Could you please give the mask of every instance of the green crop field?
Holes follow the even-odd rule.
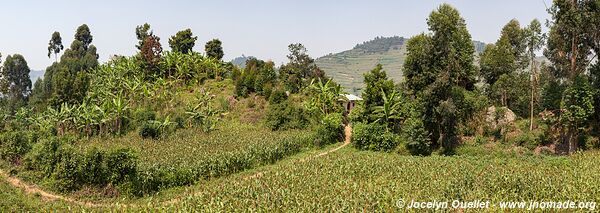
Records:
[[[464,156],[442,157],[444,156],[417,157],[361,151],[348,147],[324,156],[314,157],[319,151],[310,151],[275,164],[229,176],[200,182],[195,186],[167,190],[152,197],[124,200],[121,207],[102,207],[98,209],[127,209],[133,211],[156,209],[176,211],[198,210],[209,211],[233,211],[243,209],[250,211],[269,211],[275,209],[282,211],[323,211],[327,210],[350,211],[403,211],[395,205],[400,198],[405,201],[446,201],[459,200],[463,201],[488,200],[493,204],[505,201],[551,200],[556,201],[599,201],[600,195],[600,167],[597,163],[600,159],[598,152],[587,152],[567,157],[520,156],[516,157]],[[500,210],[498,205],[490,209]],[[75,208],[90,208],[79,206],[71,206]],[[8,193],[19,194],[13,190]],[[34,205],[49,205],[40,203]]]

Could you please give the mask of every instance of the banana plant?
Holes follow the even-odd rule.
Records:
[[[401,102],[399,99],[398,93],[395,91],[388,95],[382,90],[381,92],[383,97],[384,102],[382,106],[376,106],[373,108],[376,119],[375,122],[384,122],[387,124],[386,127],[395,120],[400,120],[402,115],[401,110]]]

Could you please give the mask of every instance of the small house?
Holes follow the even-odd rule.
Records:
[[[356,105],[358,101],[362,101],[363,99],[360,97],[353,94],[345,94],[345,98],[346,97],[348,101],[346,103],[346,109],[348,112],[352,110]]]

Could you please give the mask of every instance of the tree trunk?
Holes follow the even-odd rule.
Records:
[[[533,55],[532,54],[531,63],[531,91],[530,110],[530,131],[534,130],[533,129],[534,115],[534,96],[535,80],[536,76],[535,75],[535,64]]]

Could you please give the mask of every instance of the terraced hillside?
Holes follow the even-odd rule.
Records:
[[[316,60],[317,65],[345,88],[347,92],[358,94],[363,86],[363,74],[374,68],[376,64],[382,64],[389,77],[391,77],[394,81],[399,82],[402,76],[402,66],[404,62],[406,50],[405,43],[407,39],[403,37],[395,36],[393,37],[377,37],[374,39],[357,45],[352,49],[335,54],[331,54],[321,57]],[[478,53],[482,51],[485,45],[483,42],[474,41],[475,48]]]

